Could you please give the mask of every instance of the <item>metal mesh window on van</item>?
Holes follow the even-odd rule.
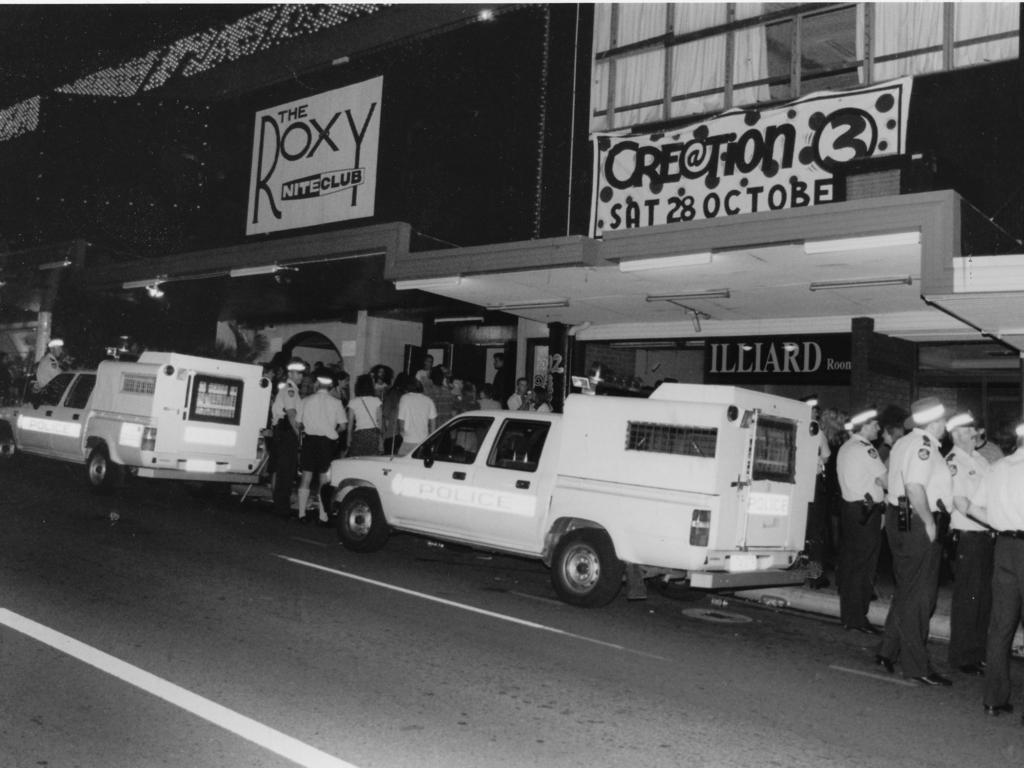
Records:
[[[155,390],[155,383],[156,379],[155,375],[133,374],[122,374],[122,382],[121,391],[125,393],[145,395],[152,395]]]
[[[715,456],[717,444],[717,429],[701,427],[641,422],[628,422],[627,429],[626,450],[660,453],[711,458]]]

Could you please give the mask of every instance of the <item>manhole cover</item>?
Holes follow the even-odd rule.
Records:
[[[748,623],[752,621],[749,617],[739,614],[719,609],[699,608],[683,609],[682,614],[700,620],[718,623]]]

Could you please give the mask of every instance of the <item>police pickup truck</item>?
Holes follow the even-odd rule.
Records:
[[[566,603],[587,607],[608,604],[620,590],[626,565],[639,566],[644,576],[686,580],[697,588],[742,588],[803,582],[807,573],[796,567],[804,542],[808,506],[812,502],[817,464],[817,426],[806,403],[733,387],[663,383],[648,399],[569,395],[563,414],[499,411],[468,411],[447,422],[406,457],[363,457],[336,460],[329,469],[340,541],[350,550],[364,553],[382,548],[393,529],[482,549],[539,559],[549,566],[555,593]]]
[[[19,451],[85,465],[87,482],[96,491],[111,491],[127,472],[138,476],[204,482],[252,482],[264,456],[261,432],[266,423],[271,389],[259,366],[171,353],[145,352],[137,362],[103,361],[95,371],[81,370],[60,373],[24,404],[0,409],[0,453],[8,457]]]

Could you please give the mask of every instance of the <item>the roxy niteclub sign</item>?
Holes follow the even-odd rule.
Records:
[[[383,77],[373,79],[270,108],[256,113],[246,234],[252,235],[368,217],[374,214]]]
[[[849,334],[831,334],[827,335],[781,337],[720,338],[710,339],[705,343],[704,383],[740,385],[746,384],[849,384],[852,366],[851,343]]]
[[[912,77],[852,91],[818,93],[776,108],[737,110],[679,130],[642,135],[595,134],[594,139],[594,183],[591,212],[591,235],[595,237],[604,232],[829,203],[836,200],[836,171],[845,163],[873,158],[905,154]]]

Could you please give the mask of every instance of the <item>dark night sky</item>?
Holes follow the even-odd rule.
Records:
[[[199,30],[236,20],[258,9],[257,5],[193,4],[149,4],[64,5],[50,4],[0,4],[0,106],[5,106],[65,84],[78,76],[116,63]]]

